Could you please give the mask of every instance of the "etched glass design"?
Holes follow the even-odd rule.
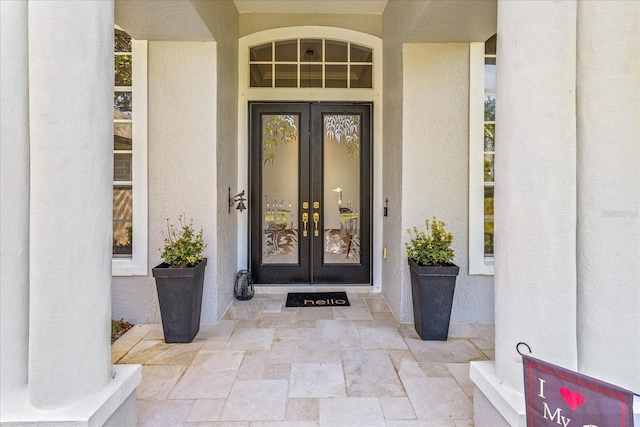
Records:
[[[324,240],[323,263],[328,264],[360,264],[360,214],[361,208],[359,204],[361,199],[360,190],[360,115],[325,114],[323,119],[324,129],[323,136],[324,192]]]
[[[298,196],[299,192],[299,115],[262,115],[262,122],[262,189],[263,199],[261,203],[263,236],[262,241],[262,264],[297,264],[299,260],[299,249],[298,240],[299,226],[298,222],[299,206]]]

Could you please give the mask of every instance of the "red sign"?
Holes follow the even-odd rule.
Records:
[[[523,355],[527,427],[633,427],[633,394],[629,391],[613,385],[531,357]]]

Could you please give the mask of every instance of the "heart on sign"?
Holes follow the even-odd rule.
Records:
[[[584,404],[585,399],[583,395],[577,392],[573,392],[566,388],[560,388],[560,393],[572,411],[578,407]]]

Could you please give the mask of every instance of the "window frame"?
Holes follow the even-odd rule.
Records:
[[[138,40],[132,39],[132,84],[131,88],[132,96],[132,201],[132,258],[112,258],[112,276],[131,276],[138,275],[145,276],[149,274],[148,261],[148,179],[147,175],[148,127],[148,87],[147,83],[148,55],[148,42],[144,40]],[[128,182],[113,181],[113,186],[127,184]],[[118,88],[114,86],[114,93]]]
[[[494,275],[494,256],[484,256],[484,197],[485,193],[484,170],[484,109],[485,87],[484,75],[485,59],[485,42],[470,43],[469,67],[470,71],[469,98],[469,275]]]
[[[370,46],[350,41],[333,38],[321,37],[297,37],[286,39],[275,39],[270,41],[248,46],[249,52],[254,48],[269,44],[271,45],[271,60],[252,60],[250,53],[248,55],[249,60],[247,69],[248,73],[247,80],[247,87],[254,89],[268,88],[277,89],[289,88],[300,89],[321,89],[334,88],[327,85],[326,66],[346,66],[346,88],[339,87],[336,89],[364,89],[368,90],[375,89],[374,48]],[[351,66],[357,67],[360,66],[367,66],[371,67],[372,87],[351,87]],[[317,61],[305,61],[300,57],[301,43],[304,40],[316,40],[321,42],[322,48],[322,57]],[[251,65],[262,65],[271,67],[271,86],[251,86]],[[322,86],[301,86],[301,76],[302,72],[301,67],[306,65],[320,66],[322,71],[321,76]],[[296,86],[277,86],[277,76],[276,65],[290,65],[296,67]],[[330,61],[326,60],[326,41],[346,43],[347,61]],[[292,42],[296,41],[296,60],[276,60],[276,44],[283,42]],[[351,61],[351,55],[352,47],[370,49],[372,53],[371,61],[367,62],[359,61]]]

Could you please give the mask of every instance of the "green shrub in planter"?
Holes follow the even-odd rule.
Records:
[[[193,227],[193,220],[187,224],[183,215],[179,216],[180,227],[176,227],[167,220],[167,233],[164,237],[164,245],[160,249],[162,258],[165,262],[152,269],[155,278],[162,321],[165,343],[180,343],[191,342],[199,330],[205,269],[207,261],[203,254],[206,245],[204,241],[202,228],[196,233]]]
[[[407,230],[411,239],[410,242],[405,243],[408,258],[414,260],[415,263],[421,266],[441,266],[451,264],[455,255],[451,246],[454,238],[453,234],[445,230],[446,223],[437,220],[435,216],[431,222],[427,218],[425,222],[427,232],[418,230],[415,226],[411,229]]]
[[[167,235],[163,233],[164,239],[164,246],[160,249],[162,258],[170,268],[180,268],[193,267],[199,263],[204,258],[203,253],[207,245],[204,241],[202,228],[196,233],[193,228],[193,219],[187,225],[183,213],[179,218],[180,227],[177,228],[167,220]]]
[[[411,240],[405,243],[410,269],[415,328],[420,337],[424,340],[447,340],[456,279],[460,267],[453,265],[454,252],[451,246],[453,239],[453,234],[445,230],[445,224],[434,217],[432,221],[426,220],[426,231],[418,231],[417,227],[407,230]]]

